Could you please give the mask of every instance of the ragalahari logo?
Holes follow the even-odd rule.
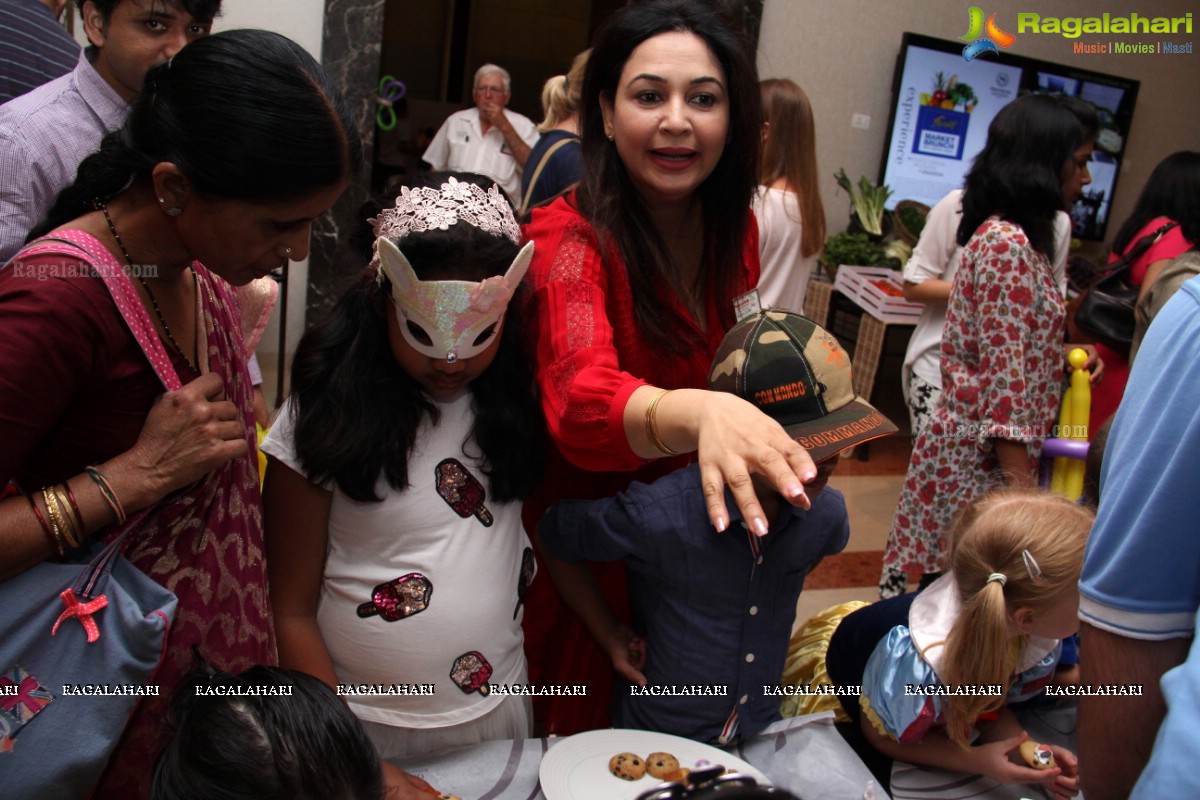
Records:
[[[972,6],[968,8],[969,20],[969,31],[959,39],[970,43],[963,48],[963,57],[966,62],[970,62],[976,57],[987,52],[998,53],[1000,48],[1008,48],[1015,40],[1015,36],[1004,31],[995,24],[995,13],[988,17],[985,25],[983,11],[978,7]]]

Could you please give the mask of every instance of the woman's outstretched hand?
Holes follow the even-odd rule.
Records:
[[[748,402],[730,393],[691,389],[674,390],[662,396],[648,421],[646,412],[653,398],[663,390],[644,385],[632,395],[626,409],[625,424],[633,449],[645,458],[664,455],[650,436],[652,428],[665,446],[680,452],[698,451],[699,467],[710,520],[719,532],[728,529],[731,517],[725,501],[725,486],[729,488],[747,526],[760,535],[766,534],[769,522],[751,480],[757,474],[790,503],[807,508],[811,505],[802,485],[816,477],[817,471],[809,454],[785,432],[781,425]]]
[[[747,526],[759,536],[767,533],[769,522],[751,480],[751,474],[761,475],[787,502],[807,508],[811,505],[802,484],[815,478],[816,468],[808,453],[785,432],[781,425],[748,402],[733,395],[721,392],[704,392],[706,397],[697,419],[698,461],[710,520],[719,531],[726,530],[730,517],[725,502],[724,486],[728,486]]]

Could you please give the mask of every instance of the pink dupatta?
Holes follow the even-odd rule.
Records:
[[[135,710],[93,797],[145,798],[154,761],[168,732],[162,727],[170,694],[194,664],[193,647],[214,667],[236,673],[256,664],[276,664],[277,658],[267,593],[261,501],[249,377],[235,289],[197,263],[193,264],[204,339],[200,370],[216,372],[224,379],[225,396],[242,410],[247,453],[211,473],[195,485],[177,491],[146,512],[137,528],[130,533],[125,555],[134,565],[178,596],[179,605],[162,666],[155,678],[161,695],[146,698]],[[182,384],[127,271],[99,241],[81,230],[58,231],[53,236],[71,244],[44,240],[32,244],[22,255],[54,254],[87,261],[105,283],[116,307],[167,391],[178,389]]]

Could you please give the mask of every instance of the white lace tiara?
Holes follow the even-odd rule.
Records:
[[[384,209],[377,218],[371,221],[377,237],[385,237],[397,243],[406,235],[435,229],[446,230],[461,219],[485,232],[503,236],[519,245],[520,232],[510,204],[495,183],[487,191],[473,183],[450,177],[440,188],[426,187],[403,187],[393,208]]]

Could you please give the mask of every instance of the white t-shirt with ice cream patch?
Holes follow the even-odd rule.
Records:
[[[524,683],[527,679],[518,597],[524,560],[533,565],[528,538],[521,523],[521,502],[498,503],[490,498],[476,445],[467,436],[475,420],[469,392],[452,402],[438,404],[440,422],[421,421],[409,465],[409,489],[396,492],[380,477],[376,489],[381,503],[353,501],[334,486],[328,525],[328,548],[317,620],[340,683],[350,686],[433,686],[433,694],[353,694],[345,697],[354,713],[364,720],[402,727],[440,727],[470,722],[496,707],[502,699],[482,684]],[[289,399],[263,443],[262,450],[303,475],[294,448],[293,399]],[[384,614],[373,600],[377,585],[392,584],[383,594]]]

